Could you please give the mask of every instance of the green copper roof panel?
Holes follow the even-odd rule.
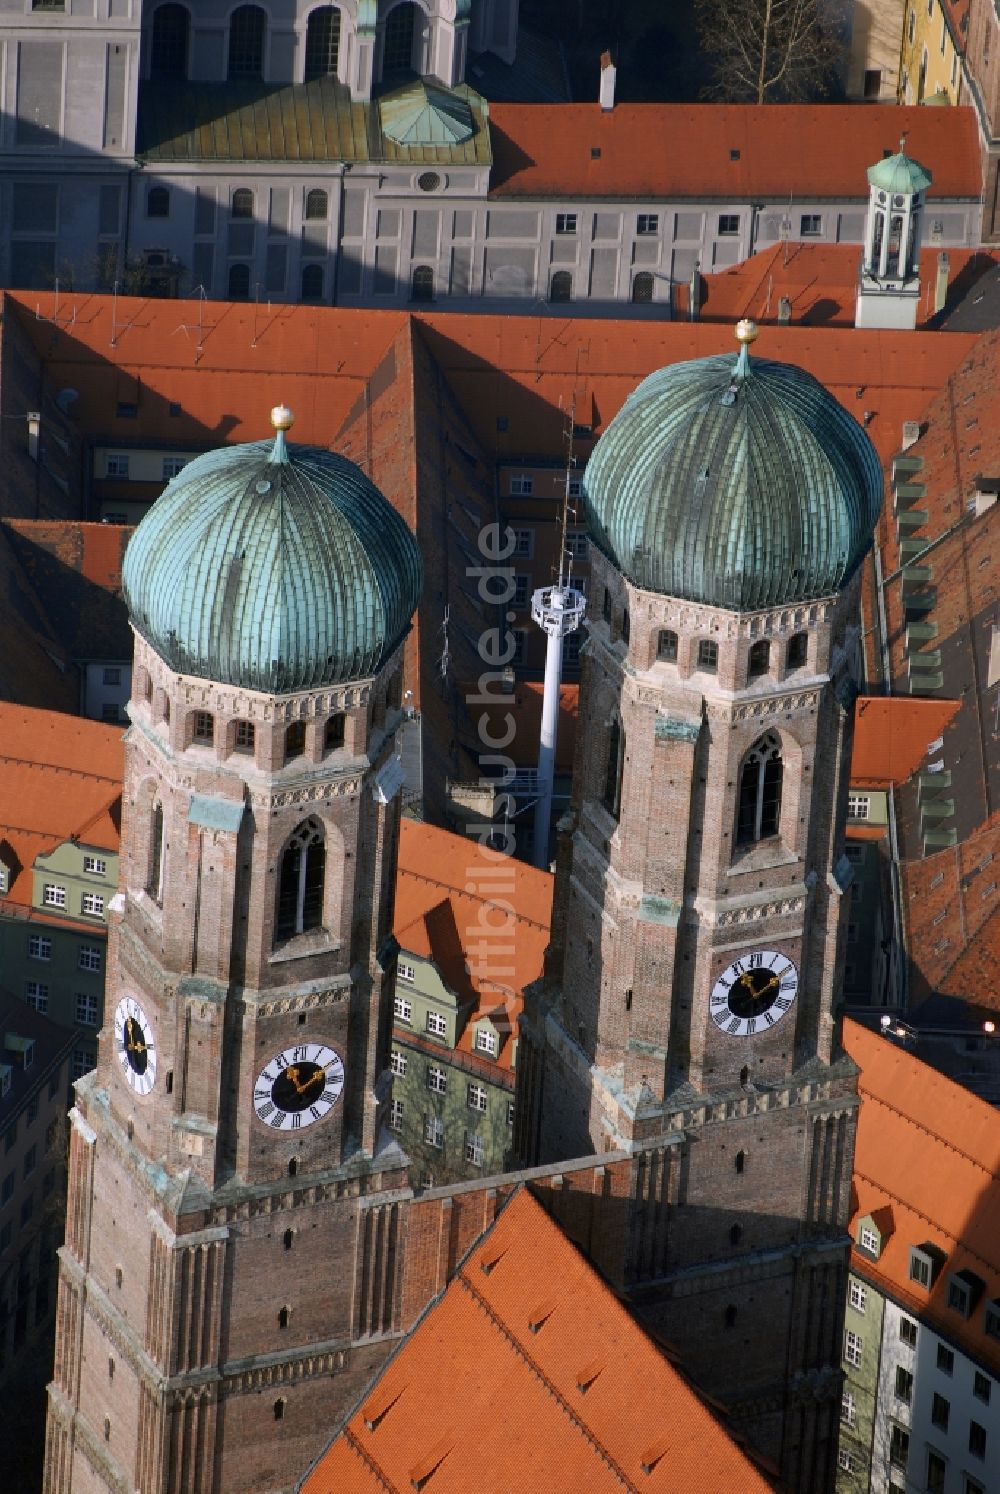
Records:
[[[468,140],[473,135],[474,125],[471,109],[465,100],[445,90],[420,80],[379,99],[379,111],[383,135],[403,146],[448,146]]]
[[[888,193],[916,194],[927,189],[932,184],[932,177],[929,171],[913,159],[900,152],[881,161],[867,169],[867,177],[871,185]]]
[[[882,498],[882,472],[875,450],[864,431],[812,376],[791,366],[748,358],[723,355],[670,366],[651,375],[634,391],[595,448],[584,475],[584,495],[594,539],[632,583],[649,590],[736,610],[755,610],[834,593],[852,573],[870,545]]]
[[[283,693],[372,675],[406,632],[421,589],[422,569],[415,539],[400,516],[354,464],[324,449],[286,445],[279,439],[210,452],[189,464],[171,483],[136,530],[125,555],[123,584],[133,623],[167,662],[181,672],[271,693]]]

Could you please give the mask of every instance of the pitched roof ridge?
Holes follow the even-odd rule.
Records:
[[[484,897],[473,891],[469,891],[450,883],[444,882],[425,873],[414,870],[407,866],[401,866],[400,871],[407,876],[431,886],[444,888],[450,895],[471,900],[507,913],[508,908],[488,897]],[[517,921],[531,924],[545,932],[550,931],[550,925],[514,909],[514,915]],[[417,922],[416,918],[410,922]]]
[[[96,781],[102,781],[119,786],[120,793],[120,780],[111,775],[97,773],[81,767],[71,766],[61,763],[53,763],[35,759],[28,759],[10,756],[0,751],[0,764],[9,765],[25,766],[37,770],[44,770],[77,774]]]
[[[631,1494],[638,1494],[638,1490],[610,1452],[599,1439],[594,1431],[585,1423],[531,1355],[468,1277],[466,1264],[460,1270],[455,1278],[466,1290],[488,1318],[554,1399],[567,1417],[591,1445],[598,1455]]]
[[[983,1256],[962,1237],[955,1234],[938,1220],[926,1215],[921,1209],[893,1191],[880,1179],[873,1178],[855,1166],[854,1177],[862,1180],[895,1204],[914,1215],[932,1228],[934,1232],[952,1242],[955,1247],[959,1247],[966,1254],[979,1262],[986,1268],[995,1274],[999,1268],[998,1263]],[[873,1212],[869,1208],[866,1213]]]
[[[1000,1181],[1000,1172],[964,1150],[952,1140],[889,1101],[881,1094],[867,1088],[864,1082],[864,1069],[859,1080],[859,1092],[865,1097],[882,1106],[966,1160],[994,1181]],[[956,1084],[954,1088],[959,1091],[959,1096],[964,1099],[978,1100],[978,1096]],[[978,1102],[988,1109],[993,1109],[984,1101]],[[938,1075],[939,1079],[947,1076]]]
[[[353,1432],[349,1421],[344,1425],[343,1432],[344,1438],[380,1485],[389,1494],[402,1494],[398,1486],[391,1481]]]
[[[85,831],[89,829],[103,816],[110,813],[114,806],[121,800],[122,792],[120,787],[91,814],[72,834],[72,838],[79,841]]]

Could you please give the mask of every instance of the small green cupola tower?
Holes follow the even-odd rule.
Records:
[[[905,154],[905,136],[896,155],[889,156],[867,169],[870,191],[862,266],[856,306],[856,327],[907,330],[915,329],[920,290],[919,259],[926,192],[933,182],[930,171]]]

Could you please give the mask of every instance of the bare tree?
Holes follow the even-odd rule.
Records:
[[[823,23],[820,0],[695,0],[695,13],[702,49],[713,74],[711,96],[735,102],[783,102],[821,96],[826,92],[830,73],[836,58],[836,46]]]

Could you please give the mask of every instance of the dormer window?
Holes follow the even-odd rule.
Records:
[[[947,1301],[949,1309],[959,1313],[965,1318],[970,1317],[983,1292],[985,1284],[979,1276],[967,1269],[949,1275]]]
[[[876,1231],[868,1224],[862,1224],[859,1229],[858,1242],[860,1249],[877,1261],[881,1252],[881,1241]]]
[[[10,889],[11,877],[10,868],[4,863],[0,861],[0,894],[4,894],[8,893]]]
[[[909,1265],[909,1279],[929,1292],[937,1277],[944,1259],[944,1253],[932,1243],[926,1242],[919,1246],[911,1247]]]
[[[984,1322],[984,1330],[987,1335],[995,1340],[1000,1341],[1000,1299],[992,1299],[986,1306]]]
[[[476,1051],[495,1057],[498,1051],[498,1042],[496,1033],[490,1028],[486,1026],[482,1026],[476,1031],[475,1046]]]

